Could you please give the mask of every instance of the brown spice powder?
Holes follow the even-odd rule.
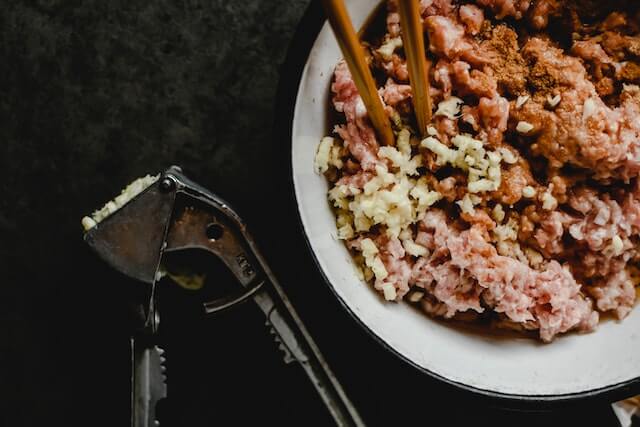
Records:
[[[526,63],[519,52],[518,37],[514,30],[505,25],[498,25],[492,29],[488,30],[483,33],[485,40],[481,42],[481,49],[486,52],[491,61],[489,65],[494,71],[494,74],[498,82],[498,89],[505,95],[518,96],[526,93],[526,88],[528,72],[528,68]]]

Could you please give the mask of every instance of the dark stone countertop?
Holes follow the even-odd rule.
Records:
[[[15,1],[0,5],[0,217],[0,425],[15,427],[48,425],[122,426],[128,423],[128,329],[122,299],[128,286],[89,252],[82,241],[79,219],[116,194],[123,185],[139,176],[179,163],[193,178],[232,202],[250,225],[313,334],[366,420],[372,425],[424,424],[435,425],[497,425],[553,423],[561,419],[560,414],[526,415],[489,408],[474,401],[462,402],[457,394],[422,375],[389,354],[354,323],[322,283],[301,240],[291,204],[279,202],[290,198],[290,189],[278,170],[286,156],[282,142],[271,139],[279,68],[294,30],[309,0],[220,1],[59,0]],[[255,308],[250,303],[210,321],[190,324],[186,330],[172,338],[168,347],[170,399],[160,407],[163,426],[247,425],[257,417],[266,425],[327,425],[331,422],[299,368],[284,365]],[[592,420],[603,420],[606,414],[581,408]]]

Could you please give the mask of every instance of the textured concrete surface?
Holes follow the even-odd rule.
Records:
[[[291,205],[278,205],[273,201],[290,199],[288,183],[276,169],[285,156],[283,143],[271,139],[278,70],[296,25],[309,0],[229,1],[54,0],[16,1],[0,4],[0,229],[0,425],[12,427],[49,425],[80,426],[127,426],[128,404],[128,366],[127,313],[121,302],[130,286],[95,258],[82,243],[79,218],[107,200],[132,178],[180,163],[191,176],[232,202],[247,220],[344,385],[371,425],[423,424],[428,418],[436,425],[472,425],[552,424],[559,417],[510,414],[471,402],[452,412],[445,408],[460,405],[460,396],[421,375],[388,353],[354,323],[322,283],[305,249]],[[293,366],[284,366],[256,311],[250,304],[206,322],[178,322],[168,337],[170,400],[160,407],[164,426],[252,425],[257,417],[264,425],[328,425],[330,421],[301,372]]]
[[[116,194],[121,186],[137,176],[158,171],[172,163],[182,164],[198,180],[234,202],[252,224],[252,206],[263,207],[267,196],[261,188],[270,185],[271,127],[279,67],[296,24],[308,1],[64,1],[7,2],[0,6],[0,168],[5,172],[0,187],[0,273],[0,320],[5,327],[0,328],[0,387],[2,391],[0,425],[41,425],[45,423],[76,425],[125,425],[128,406],[126,334],[120,300],[109,289],[120,289],[114,276],[86,250],[82,242],[78,219]],[[173,425],[206,425],[218,409],[224,419],[244,404],[215,400],[225,393],[207,391],[226,387],[231,400],[240,400],[241,390],[228,381],[217,384],[180,374],[180,364],[175,362],[171,386],[180,408],[172,409]],[[215,324],[201,328],[199,339],[212,338],[221,356],[202,363],[216,379],[232,378],[223,372],[234,359],[234,344],[224,351],[220,346],[237,335],[230,332],[218,339]],[[276,369],[280,367],[278,354],[256,314],[238,334],[256,332],[242,340],[261,339],[256,345],[237,343],[240,351],[261,348]],[[243,388],[252,384],[250,375],[271,383],[277,378],[260,374],[260,366],[244,368],[256,355],[235,356]],[[285,401],[287,393],[253,406],[260,412]],[[264,415],[266,420],[278,420],[281,410],[276,406]],[[268,386],[259,386],[248,397],[267,394]],[[300,411],[291,410],[284,420],[300,419]],[[192,389],[182,394],[180,381]],[[240,413],[238,420],[246,420],[248,415]]]

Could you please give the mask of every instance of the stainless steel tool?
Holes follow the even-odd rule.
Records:
[[[360,426],[364,424],[294,309],[254,242],[241,219],[228,204],[212,193],[184,176],[180,168],[173,166],[160,175],[159,179],[87,231],[84,237],[86,242],[110,265],[124,274],[147,284],[148,290],[142,307],[141,326],[132,339],[132,427],[156,426],[155,407],[158,400],[166,396],[162,351],[157,347],[156,338],[159,320],[157,281],[160,276],[163,255],[188,249],[205,250],[221,259],[241,285],[236,292],[203,304],[203,314],[210,315],[252,298],[264,314],[266,321],[285,355],[285,363],[297,362],[303,368],[338,426]]]

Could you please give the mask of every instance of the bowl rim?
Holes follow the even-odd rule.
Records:
[[[293,179],[292,154],[292,128],[299,85],[311,49],[326,20],[320,2],[312,1],[303,15],[293,35],[281,67],[276,97],[275,116],[273,134],[277,144],[282,144],[287,155],[282,158],[286,163],[281,170],[285,173],[290,196],[291,205],[296,211],[297,228],[302,234],[308,251],[326,286],[330,289],[341,305],[366,333],[387,350],[406,363],[432,378],[461,391],[471,393],[489,403],[517,410],[546,410],[553,406],[586,401],[614,402],[640,394],[640,376],[615,384],[574,393],[538,395],[504,393],[480,388],[452,380],[418,365],[392,347],[356,315],[338,293],[323,271],[312,247],[306,230],[303,225]]]

